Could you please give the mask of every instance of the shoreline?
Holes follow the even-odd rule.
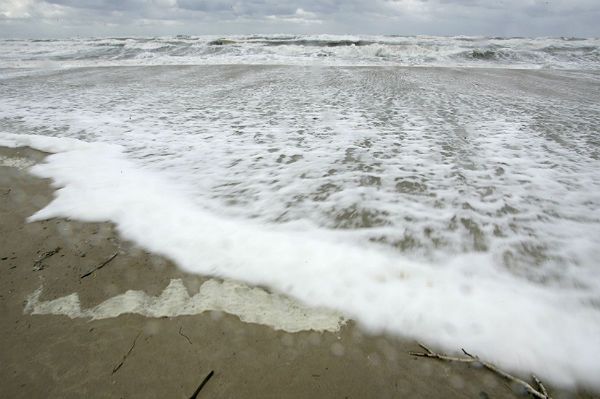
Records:
[[[370,336],[350,321],[337,331],[321,332],[309,331],[287,332],[259,324],[242,322],[239,317],[214,309],[195,314],[152,317],[130,313],[94,320],[51,314],[29,314],[26,300],[43,285],[38,300],[44,302],[77,293],[80,309],[90,309],[130,290],[140,291],[150,297],[160,297],[171,280],[179,279],[191,298],[211,279],[183,272],[171,262],[120,239],[111,223],[88,223],[59,219],[28,223],[24,220],[51,201],[53,192],[48,181],[29,175],[25,170],[28,164],[41,161],[46,154],[26,148],[9,149],[0,147],[0,159],[14,160],[0,163],[0,266],[4,275],[0,282],[3,324],[0,330],[0,344],[4,367],[0,368],[0,397],[113,397],[189,397],[210,370],[216,373],[202,390],[203,397],[418,397],[512,397],[511,386],[497,376],[479,368],[409,356],[408,351],[419,349],[414,341],[384,335]],[[559,391],[551,387],[551,381],[545,381],[555,397],[595,397],[584,393]],[[116,253],[116,257],[101,268],[95,269]]]

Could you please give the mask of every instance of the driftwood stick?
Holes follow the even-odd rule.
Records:
[[[101,264],[95,268],[88,272],[84,274],[79,278],[82,279],[89,276],[95,272],[99,270],[105,266],[117,257],[118,253],[119,252],[115,252],[111,257],[106,260]]]
[[[140,331],[135,338],[132,344],[132,345],[128,351],[123,357],[119,364],[113,368],[112,373],[110,374],[115,374],[123,365],[129,355],[130,355],[134,348],[136,344],[136,342],[139,337],[141,333]]]
[[[200,384],[190,398],[191,399],[196,399],[199,393],[204,386],[212,376],[213,376],[214,372],[212,369],[209,373]]]
[[[461,348],[461,351],[470,358],[474,359],[478,359],[477,357],[469,353],[463,348]]]
[[[549,397],[548,393],[545,387],[541,381],[540,381],[536,375],[532,375],[532,377],[538,386],[540,390],[540,392],[548,397]]]
[[[426,346],[420,343],[418,345],[427,351],[425,353],[417,352],[409,352],[410,355],[421,357],[433,358],[443,360],[461,362],[470,363],[478,361],[473,358],[467,358],[448,356],[444,354],[435,353],[430,349]]]
[[[430,348],[421,343],[418,343],[419,346],[425,350],[426,350],[426,352],[431,354],[434,353]]]
[[[436,353],[423,344],[419,343],[417,344],[427,352],[409,352],[410,355],[421,357],[432,358],[449,361],[468,363],[479,363],[485,368],[518,385],[522,386],[530,395],[540,399],[552,399],[544,386],[538,378],[534,374],[533,379],[540,389],[538,390],[525,381],[506,372],[500,369],[491,363],[482,360],[463,349],[461,350],[467,357],[460,357],[448,356],[444,354]]]

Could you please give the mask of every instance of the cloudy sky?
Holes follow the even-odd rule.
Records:
[[[600,0],[299,0],[295,1],[285,0],[0,0],[0,37],[44,37],[146,35],[265,33],[303,33],[402,34],[524,36],[600,36]]]

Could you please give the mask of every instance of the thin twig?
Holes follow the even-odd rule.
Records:
[[[128,351],[123,357],[121,361],[118,365],[113,368],[112,373],[113,374],[115,374],[123,365],[127,358],[133,350],[136,344],[136,342],[139,337],[141,333],[140,331],[135,338],[132,344],[132,345]]]
[[[548,393],[545,387],[542,382],[538,379],[536,375],[532,375],[532,377],[540,389],[541,393],[549,397]]]
[[[79,278],[82,279],[89,276],[95,272],[99,270],[105,266],[118,256],[118,252],[115,253],[101,264],[92,270],[84,274]]]
[[[474,359],[478,359],[477,357],[469,353],[463,348],[461,348],[461,351],[470,358]]]
[[[192,345],[192,343],[189,337],[182,332],[182,328],[180,325],[179,331],[179,335],[180,335],[186,338],[186,340],[190,343],[188,344]]]
[[[533,378],[538,386],[539,387],[539,391],[534,388],[528,383],[521,379],[511,375],[488,362],[484,361],[462,349],[462,352],[468,357],[456,357],[434,352],[426,346],[420,343],[417,344],[427,352],[409,352],[409,354],[420,357],[433,358],[442,360],[469,363],[480,363],[485,368],[495,373],[512,382],[521,386],[531,395],[540,399],[551,399],[551,398],[546,389],[539,379],[535,375]]]
[[[426,346],[420,343],[419,342],[419,346],[426,350],[426,353],[414,352],[409,352],[410,356],[411,355],[422,357],[434,358],[442,360],[461,362],[471,363],[476,361],[478,361],[472,358],[465,358],[449,356],[443,354],[439,354],[434,352]]]
[[[214,372],[212,369],[209,373],[200,384],[190,398],[191,399],[196,399],[199,393],[204,386],[212,376],[213,376]]]

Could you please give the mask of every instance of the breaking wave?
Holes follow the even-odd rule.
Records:
[[[259,64],[296,65],[311,64],[340,65],[386,65],[513,68],[536,69],[542,68],[557,69],[597,69],[600,65],[600,39],[586,38],[513,38],[402,36],[272,35],[229,36],[225,37],[207,36],[178,36],[172,37],[148,38],[132,38],[122,37],[108,38],[49,40],[0,40],[0,67],[92,66],[133,65]]]

